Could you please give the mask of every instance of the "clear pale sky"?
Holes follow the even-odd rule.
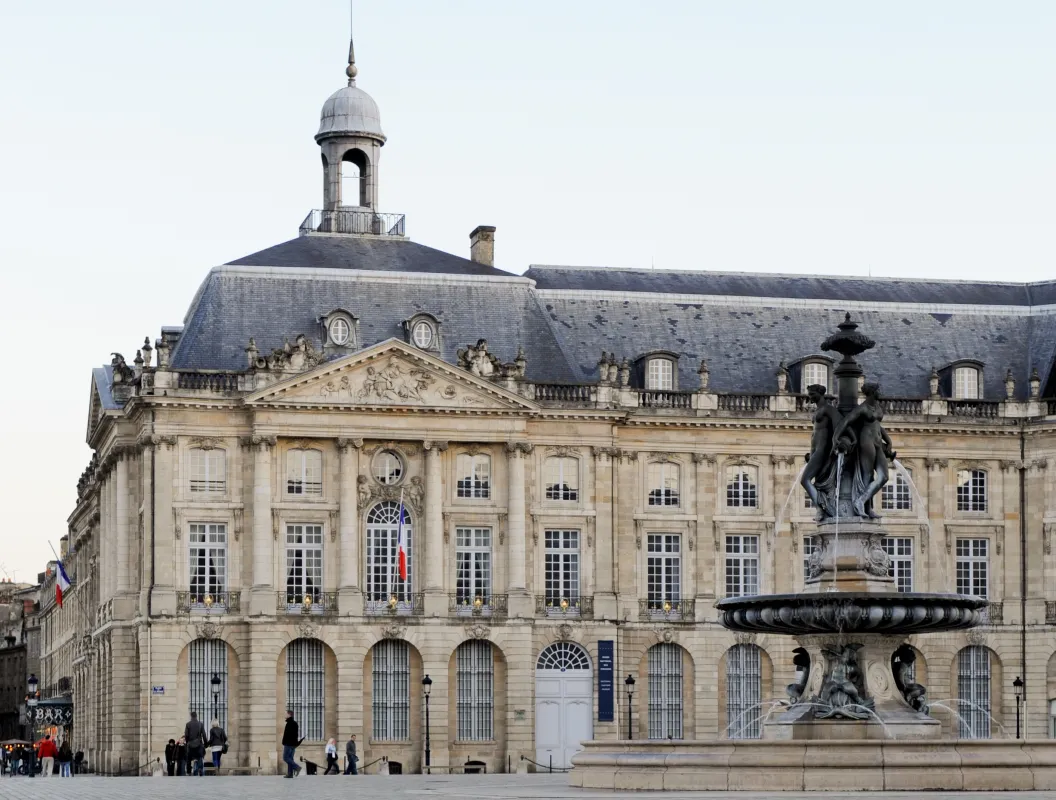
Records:
[[[379,102],[387,142],[380,162],[381,210],[407,213],[410,237],[465,256],[469,231],[478,224],[497,225],[497,266],[518,273],[532,263],[1013,280],[1053,279],[1056,169],[1056,2],[949,0],[873,3],[809,0],[669,0],[654,3],[611,0],[391,0],[355,5],[358,84]],[[3,369],[0,564],[24,580],[42,570],[75,502],[75,482],[90,457],[85,437],[91,367],[108,362],[113,350],[131,359],[145,336],[156,338],[162,325],[178,324],[208,268],[293,237],[307,211],[321,204],[320,158],[313,138],[322,101],[343,84],[348,32],[348,0],[117,0],[0,1],[0,323],[7,363]]]

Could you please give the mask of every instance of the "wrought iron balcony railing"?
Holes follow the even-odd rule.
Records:
[[[639,616],[640,620],[681,621],[693,621],[695,617],[695,600],[657,600],[639,599]]]
[[[983,625],[1003,625],[1003,602],[990,602],[987,606],[982,609],[980,613]]]
[[[406,593],[387,595],[383,593],[364,593],[364,614],[368,616],[424,616],[424,593]]]
[[[536,613],[551,618],[580,618],[585,619],[592,618],[594,612],[593,597],[574,596],[562,598],[544,595],[537,595],[536,600]]]
[[[1056,602],[1050,601],[1046,601],[1046,613],[1045,618],[1046,624],[1052,625],[1056,625]]]
[[[386,236],[405,236],[405,214],[378,213],[368,209],[352,208],[341,208],[330,210],[312,209],[298,229],[301,236],[316,233],[348,234]]]
[[[207,614],[240,613],[240,593],[224,591],[208,592],[201,590],[177,591],[176,600],[176,614]]]
[[[508,612],[508,595],[477,595],[473,596],[463,593],[449,594],[449,612],[459,616],[505,617]]]
[[[335,616],[338,612],[338,594],[334,592],[322,592],[313,591],[302,594],[295,592],[277,592],[277,614]]]

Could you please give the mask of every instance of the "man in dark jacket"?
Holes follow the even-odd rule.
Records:
[[[187,754],[192,763],[191,775],[204,776],[205,730],[204,724],[198,720],[196,711],[190,711],[190,718],[185,727],[184,737],[187,745]]]
[[[295,750],[303,740],[298,738],[299,734],[299,728],[292,711],[287,709],[284,731],[282,739],[283,755],[283,761],[287,766],[287,773],[286,778],[292,778],[301,771],[294,758]]]
[[[358,759],[356,744],[356,738],[355,734],[351,734],[349,739],[346,744],[346,764],[345,775],[358,775],[357,763]]]
[[[170,739],[165,748],[165,752],[167,775],[171,777],[175,775],[177,746],[174,739]]]

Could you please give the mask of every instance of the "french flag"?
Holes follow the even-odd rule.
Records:
[[[399,512],[398,534],[397,541],[397,550],[399,574],[401,581],[407,581],[407,556],[406,527],[409,523],[409,518],[404,505],[402,491],[401,493]]]
[[[56,592],[56,601],[59,607],[62,607],[63,601],[63,594],[70,589],[71,583],[65,571],[61,561],[57,561]]]

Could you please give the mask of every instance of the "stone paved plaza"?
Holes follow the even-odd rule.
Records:
[[[514,799],[518,800],[603,799],[642,797],[643,793],[576,789],[569,787],[565,775],[408,776],[364,776],[344,778],[301,777],[292,781],[278,777],[232,777],[196,779],[184,778],[78,778],[73,782],[57,779],[0,779],[0,800],[109,800],[138,800],[147,796],[153,800],[184,800],[189,796],[219,800],[287,798],[322,800],[374,799],[423,800],[430,798],[463,798],[467,800]],[[864,796],[861,792],[821,793],[746,793],[680,792],[669,795],[684,800],[700,798],[731,797],[753,800],[772,797],[790,800],[821,798],[828,800],[859,800]],[[1000,800],[1031,800],[1035,798],[1056,798],[1056,792],[928,792],[927,800],[951,800],[957,798]],[[919,798],[921,794],[909,792],[885,792],[867,795],[872,798]]]

